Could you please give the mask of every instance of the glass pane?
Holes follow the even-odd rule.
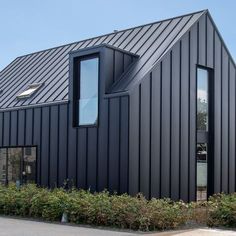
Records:
[[[199,69],[198,67],[197,74],[197,130],[199,130],[208,131],[208,71],[203,69]]]
[[[206,200],[207,198],[207,144],[205,143],[201,143],[203,144],[197,144],[197,200]]]
[[[23,149],[24,156],[23,165],[23,170],[22,175],[23,183],[35,183],[36,175],[36,147],[28,147]]]
[[[5,148],[1,149],[0,150],[0,184],[6,184],[6,161],[7,157],[6,150]]]
[[[22,148],[9,148],[8,151],[8,182],[11,183],[17,183],[17,184],[21,183],[21,166],[22,152]]]
[[[95,58],[87,60],[82,60],[80,63],[80,90],[79,111],[79,125],[85,125],[94,124],[97,122],[98,110],[98,69],[99,63],[98,58]]]

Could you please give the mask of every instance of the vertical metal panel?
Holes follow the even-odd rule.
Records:
[[[129,140],[129,188],[129,193],[132,195],[136,194],[139,190],[139,102],[136,101],[139,101],[139,89],[136,88],[130,96],[130,105],[131,103],[130,110],[129,121],[130,125]]]
[[[160,183],[161,179],[160,172],[160,163],[161,157],[160,153],[161,147],[160,148],[161,140],[160,136],[161,132],[161,121],[160,117],[161,111],[161,66],[157,65],[155,69],[153,70],[152,74],[151,99],[151,126],[152,128],[150,132],[151,132],[151,166],[151,175],[150,179],[151,183],[150,185],[151,191],[151,196],[156,197],[160,197]],[[134,122],[132,119],[130,122]]]
[[[25,110],[19,110],[18,115],[18,140],[17,145],[22,146],[24,146],[25,142]]]
[[[170,147],[171,147],[170,140],[170,113],[171,101],[170,103],[171,96],[170,92],[171,86],[171,76],[170,71],[171,65],[170,60],[170,56],[169,53],[162,62],[162,94],[161,115],[161,124],[162,122],[161,129],[162,127],[161,134],[161,196],[164,197],[169,197],[170,195],[170,168],[171,170],[170,161],[170,156],[171,152]]]
[[[114,67],[114,80],[117,81],[117,80],[123,72],[124,68],[124,58],[123,53],[120,52],[115,50],[114,53],[114,59],[113,63]]]
[[[114,77],[114,66],[115,68],[114,61],[114,50],[110,49],[106,49],[108,50],[105,50],[104,62],[102,63],[101,64],[101,73],[105,74],[104,75],[104,78],[106,78],[105,85],[105,92],[107,92],[109,90],[113,83],[115,78]],[[101,94],[104,94],[104,88],[102,88],[103,84],[101,82],[100,86],[100,90]]]
[[[127,68],[132,62],[132,57],[130,55],[124,54],[124,70],[123,68],[124,72]]]
[[[88,137],[87,142],[88,140],[87,147],[87,189],[88,187],[91,191],[95,191],[97,186],[97,128],[88,128]]]
[[[207,39],[207,43],[206,48],[207,52],[206,50],[207,58],[205,59],[207,59],[206,63],[207,67],[213,68],[214,64],[214,57],[213,53],[214,49],[214,29],[212,24],[208,16],[207,17],[207,21],[206,25],[207,29],[207,35],[206,33]]]
[[[197,48],[197,25],[195,25],[190,32],[190,53],[189,63],[190,87],[190,92],[189,90],[190,95],[189,100],[190,98],[189,111],[189,201],[194,201],[196,198],[196,129],[197,131],[196,122],[196,113],[197,101],[196,103],[197,97],[197,82],[196,75],[197,53],[198,55]],[[209,57],[213,58],[213,52],[212,54],[208,53]]]
[[[2,111],[0,114],[0,145],[3,146],[3,142],[4,132],[4,120],[3,116],[4,118],[4,114]]]
[[[59,139],[59,110],[58,106],[51,106],[50,121],[50,166],[49,171],[50,175],[49,184],[50,187],[54,187],[58,185],[57,179],[58,173],[58,161],[59,149],[58,145]]]
[[[129,162],[128,164],[129,158],[128,160],[129,141],[128,136],[129,138],[129,122],[128,124],[129,116],[129,98],[128,96],[126,97],[121,97],[120,102],[121,109],[120,112],[120,193],[123,193],[128,192],[128,168]]]
[[[235,166],[236,162],[235,161],[236,156],[235,149],[235,129],[236,131],[235,120],[236,116],[235,115],[235,98],[236,100],[235,93],[235,88],[236,84],[235,81],[236,77],[235,68],[232,62],[233,61],[230,61],[229,70],[230,81],[229,82],[229,168],[228,172],[229,178],[229,191],[230,193],[235,192]]]
[[[185,35],[182,40],[181,43],[182,47],[181,48],[181,111],[181,145],[181,149],[180,156],[181,154],[180,167],[180,199],[185,200],[183,201],[188,201],[188,194],[189,172],[189,70],[188,66],[189,60],[189,36]]]
[[[87,186],[86,187],[87,177],[86,179],[87,171],[87,139],[88,141],[87,134],[87,129],[85,128],[81,128],[77,130],[78,134],[78,140],[77,147],[78,145],[77,156],[77,166],[76,164],[77,170],[77,187],[85,189]]]
[[[76,170],[77,148],[77,139],[76,141],[77,132],[76,128],[72,127],[73,119],[73,112],[72,105],[70,102],[69,106],[68,117],[68,178],[71,184],[75,186],[76,186]]]
[[[221,118],[222,110],[222,106],[221,75],[221,43],[219,38],[216,32],[215,33],[215,38],[214,53],[215,57],[214,58],[214,91],[215,95],[214,98],[214,131],[215,135],[214,136],[214,192],[221,192],[221,147],[222,137],[221,124],[222,120]]]
[[[25,145],[32,145],[33,133],[32,134],[33,126],[33,109],[26,109],[26,135]],[[13,116],[12,118],[14,119]]]
[[[119,158],[120,158],[120,129],[120,103],[119,98],[111,98],[109,104],[109,178],[109,190],[118,192],[119,190],[119,171],[120,165],[119,167],[120,162]]]
[[[59,111],[59,155],[59,159],[58,166],[59,170],[58,177],[58,182],[59,186],[61,186],[65,183],[67,176],[66,177],[67,167],[67,125],[67,113],[68,105],[61,105]]]
[[[10,112],[4,112],[4,129],[3,133],[4,131],[3,144],[5,146],[9,146],[10,136],[10,114],[11,116]]]
[[[37,183],[40,184],[41,184],[41,133],[42,125],[41,121],[42,119],[41,114],[42,116],[41,108],[35,108],[34,111],[34,125],[33,132],[34,134],[33,139],[34,145],[37,145],[37,179]]]
[[[199,36],[198,40],[199,44],[198,46],[199,52],[199,59],[198,63],[205,66],[206,64],[206,15],[204,15],[204,16],[200,18],[199,23]]]
[[[49,147],[50,149],[50,142],[49,144],[50,138],[50,108],[48,107],[43,107],[42,110],[42,129],[41,133],[42,133],[41,152],[41,175],[41,183],[43,186],[47,186],[48,185],[49,169],[49,156],[50,152]]]
[[[11,126],[10,141],[10,145],[15,146],[17,145],[17,130],[18,130],[17,126],[18,116],[18,112],[16,111],[11,111]],[[33,128],[32,126],[32,130],[33,132]]]
[[[142,192],[145,196],[149,197],[149,193],[150,173],[150,114],[150,74],[147,74],[147,75],[144,79],[141,85],[141,94],[140,115],[140,192]]]
[[[171,198],[175,200],[179,199],[179,190],[180,186],[179,182],[180,168],[179,170],[180,164],[180,110],[180,85],[181,77],[180,79],[181,74],[180,69],[180,43],[178,43],[178,44],[174,46],[172,53],[172,88],[172,92],[171,99],[172,97],[171,116]]]
[[[100,121],[98,131],[98,177],[97,175],[98,181],[98,190],[103,190],[109,186],[107,186],[108,180],[108,144],[109,146],[108,134],[109,130],[108,129],[109,124],[108,117],[108,99],[104,100],[100,103],[99,111],[100,109],[99,119]]]
[[[221,77],[222,83],[222,151],[221,155],[222,161],[222,191],[227,192],[228,192],[228,156],[229,158],[228,145],[229,140],[228,137],[228,131],[229,133],[228,126],[229,98],[228,99],[229,93],[229,78],[228,73],[229,63],[229,59],[227,54],[224,48],[222,50],[222,79]]]

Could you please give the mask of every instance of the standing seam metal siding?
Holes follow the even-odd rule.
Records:
[[[74,51],[86,49],[105,44],[110,45],[134,54],[139,55],[139,62],[127,71],[127,76],[118,82],[116,86],[112,87],[110,93],[115,93],[120,91],[129,90],[129,88],[123,88],[126,84],[143,78],[143,73],[145,73],[151,68],[153,63],[163,55],[168,48],[176,42],[191,25],[199,19],[201,15],[205,14],[205,10],[194,13],[141,26],[106,35],[85,40],[67,45],[62,46],[23,56],[18,58],[9,65],[4,70],[0,71],[0,86],[3,91],[0,95],[0,109],[4,110],[9,108],[24,107],[35,105],[44,104],[68,100],[69,84],[69,53]],[[40,90],[30,98],[25,100],[20,100],[15,97],[27,88],[30,83],[44,83]]]
[[[129,193],[134,194],[141,191],[148,197],[169,197],[175,200],[180,199],[187,201],[195,200],[196,196],[196,102],[196,72],[197,64],[214,69],[214,159],[211,167],[214,171],[214,178],[213,189],[215,193],[223,191],[228,192],[235,192],[235,164],[235,94],[236,90],[235,85],[236,73],[234,64],[214,26],[209,15],[205,14],[174,46],[131,93],[130,98],[130,134],[129,141],[130,145],[129,154],[130,161],[129,166]]]
[[[72,128],[70,120],[69,107],[69,103],[34,108],[22,109],[14,111],[0,112],[0,147],[37,146],[37,183],[43,186],[48,186],[52,187],[59,186],[63,186],[64,181],[69,180],[69,184],[86,189],[90,188],[91,191],[102,190],[106,188],[121,193],[128,191],[128,147],[127,143],[128,139],[128,114],[129,100],[127,96],[105,100],[107,105],[107,111],[104,115],[104,124],[109,120],[107,128],[103,125],[98,128]],[[104,135],[103,131],[107,132],[107,136]],[[103,143],[105,141],[109,140],[108,144]]]

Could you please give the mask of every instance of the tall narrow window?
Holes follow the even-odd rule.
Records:
[[[197,176],[197,186],[196,191],[197,200],[207,200],[208,190],[208,158],[209,152],[208,154],[209,140],[209,102],[209,72],[207,69],[199,68],[197,70],[197,143],[197,151],[196,155],[197,169],[196,168]]]
[[[91,58],[85,58],[80,60],[79,63],[79,76],[78,91],[79,91],[77,99],[77,124],[80,126],[89,125],[93,125],[97,124],[98,116],[98,89],[99,67],[99,59],[96,55],[96,57]]]

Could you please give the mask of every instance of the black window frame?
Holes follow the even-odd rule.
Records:
[[[214,111],[215,113],[214,106],[215,106],[214,101],[215,94],[214,90],[214,86],[215,72],[213,68],[204,66],[205,65],[196,64],[196,99],[196,108],[195,106],[196,112],[196,141],[195,146],[196,148],[198,143],[206,143],[208,147],[208,151],[207,182],[207,200],[214,192],[214,167],[214,154]],[[198,69],[207,70],[208,72],[208,131],[200,130],[197,129],[197,117],[198,113],[197,102],[197,95],[198,89],[197,84],[198,76],[197,78],[198,73]],[[195,171],[195,194],[197,190],[197,171]],[[197,157],[195,157],[195,170],[197,170]],[[195,200],[197,200],[196,197],[196,193],[195,196]],[[196,150],[197,152],[197,147]]]
[[[74,63],[73,70],[73,127],[98,127],[99,121],[99,107],[100,95],[99,97],[100,91],[99,87],[100,83],[100,54],[98,53],[91,53],[93,54],[89,54],[81,56],[75,57],[74,60],[73,65]],[[98,85],[97,83],[98,95],[97,114],[97,119],[95,123],[93,124],[84,124],[80,125],[79,122],[79,109],[80,89],[80,62],[83,61],[93,59],[95,58],[98,58]]]

